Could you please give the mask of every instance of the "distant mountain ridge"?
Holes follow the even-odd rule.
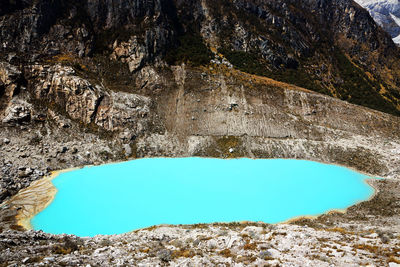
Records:
[[[377,23],[385,29],[392,37],[395,43],[400,44],[400,1],[396,0],[354,0],[359,4],[368,10]]]

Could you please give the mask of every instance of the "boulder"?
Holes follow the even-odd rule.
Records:
[[[111,92],[107,95],[106,95],[99,105],[95,119],[95,123],[99,126],[111,131],[121,131],[125,129],[129,129],[129,136],[136,136],[141,133],[147,128],[150,121],[150,113],[151,99],[147,97],[135,94],[120,92]]]
[[[117,40],[114,44],[114,49],[111,55],[111,59],[115,60],[119,60],[122,62],[127,63],[129,68],[130,72],[134,72],[138,70],[142,67],[148,53],[147,48],[143,45],[139,44],[137,36],[133,36],[130,40],[126,42],[122,42],[118,43]]]
[[[5,111],[5,115],[2,121],[3,123],[8,124],[18,124],[23,123],[30,122],[31,118],[31,105],[26,102],[22,100],[18,100],[11,102]]]
[[[4,95],[9,99],[11,99],[18,91],[22,77],[21,71],[16,67],[6,62],[0,62],[0,96]]]
[[[98,105],[104,94],[102,88],[99,86],[94,86],[88,81],[75,75],[73,67],[57,65],[52,66],[34,65],[29,70],[32,80],[30,85],[35,97],[39,100],[45,99],[51,103],[53,103],[63,108],[66,113],[73,119],[79,120],[86,124],[92,123]]]
[[[72,119],[77,120],[85,124],[94,123],[103,128],[110,131],[119,131],[128,129],[134,136],[144,131],[149,123],[149,116],[151,103],[151,99],[140,95],[122,92],[113,92],[108,90],[102,86],[93,84],[87,80],[77,76],[73,68],[66,66],[56,65],[52,66],[34,65],[27,70],[31,74],[29,87],[36,99],[43,101],[53,109],[48,109],[48,114],[60,127],[64,128],[71,127],[72,122],[64,117],[59,113],[64,113]]]
[[[128,157],[132,155],[132,150],[129,144],[124,144],[123,147],[125,152],[125,156]]]
[[[172,252],[170,250],[166,249],[163,249],[157,252],[157,256],[161,261],[166,262],[170,261],[171,259]]]

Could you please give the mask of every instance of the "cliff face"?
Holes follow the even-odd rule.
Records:
[[[104,49],[113,44],[120,33],[125,37],[134,36],[135,31],[139,31],[146,47],[146,56],[151,59],[153,55],[161,53],[160,48],[167,45],[170,38],[171,32],[168,28],[168,15],[164,10],[167,1],[51,1],[32,1],[29,5],[25,4],[23,9],[7,13],[1,17],[1,40],[3,51],[10,52],[29,53],[32,57],[27,59],[33,61],[43,57],[66,53],[81,57],[91,55],[98,49]],[[153,23],[159,27],[152,27]]]
[[[218,2],[205,0],[191,1],[127,1],[95,0],[87,1],[12,1],[2,9],[0,38],[3,59],[20,63],[46,61],[58,55],[69,55],[70,63],[82,59],[93,61],[101,55],[111,62],[121,62],[127,65],[130,72],[137,72],[147,65],[158,66],[172,65],[190,61],[194,65],[205,65],[216,56],[218,61],[228,61],[240,70],[294,84],[351,102],[394,114],[399,114],[399,68],[399,52],[388,34],[380,29],[366,11],[350,0],[322,1],[255,1],[226,0]],[[121,68],[105,68],[105,72],[120,72]]]

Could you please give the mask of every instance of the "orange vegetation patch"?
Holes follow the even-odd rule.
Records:
[[[227,77],[234,77],[240,80],[253,83],[257,85],[261,85],[280,88],[289,90],[302,91],[304,92],[318,94],[317,92],[313,91],[297,86],[283,82],[278,81],[267,77],[251,74],[232,68],[231,69],[224,65],[213,65],[213,68],[210,72],[210,69],[203,67],[203,70],[207,70],[209,72],[213,74],[218,74],[216,73],[221,72]]]
[[[380,250],[381,249],[377,246],[374,246],[366,244],[357,244],[353,247],[360,250],[363,250],[371,252],[369,253],[377,254]]]
[[[400,259],[398,258],[393,257],[395,256],[390,256],[388,260],[389,264],[391,262],[398,264],[400,264]]]
[[[243,248],[245,249],[243,250],[256,250],[257,246],[257,244],[255,243],[246,243]]]
[[[172,258],[181,258],[179,257],[191,258],[195,256],[196,256],[196,254],[193,250],[189,249],[183,249],[179,250],[174,250],[172,253]]]
[[[277,87],[281,87],[285,89],[292,90],[301,91],[309,93],[316,93],[316,92],[300,87],[282,82],[269,78],[261,76],[254,75],[241,72],[241,74],[242,74],[249,77],[249,78],[254,79],[255,82],[260,83],[264,85],[272,86]]]
[[[332,232],[337,232],[343,234],[347,234],[354,235],[355,233],[356,232],[347,231],[346,229],[339,227],[336,227],[332,228],[324,229],[325,231]]]
[[[224,257],[229,258],[234,256],[231,251],[230,249],[226,249],[219,251],[218,254]]]
[[[57,55],[52,58],[54,61],[59,62],[73,62],[75,61],[75,57],[73,55],[67,54],[59,54],[61,55]]]
[[[80,63],[78,57],[77,59],[74,55],[68,54],[59,54],[61,55],[57,55],[46,61],[49,63],[54,63],[52,64],[59,63],[63,63],[71,65],[76,69],[79,70],[83,70],[87,71],[88,69],[89,68],[85,65]]]

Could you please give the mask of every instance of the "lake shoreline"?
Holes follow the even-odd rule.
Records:
[[[51,204],[55,197],[57,192],[57,188],[53,185],[52,180],[62,173],[70,171],[77,169],[78,168],[70,168],[65,170],[53,171],[52,170],[51,175],[43,177],[43,178],[35,181],[28,187],[23,189],[17,194],[3,204],[4,206],[7,205],[18,211],[15,217],[16,225],[21,227],[25,230],[32,230],[31,220],[39,213],[46,208]]]
[[[81,168],[72,168],[64,170],[55,171],[49,176],[37,181],[27,188],[13,198],[7,202],[13,206],[15,206],[21,200],[21,196],[26,197],[28,192],[32,192],[32,187],[34,192],[42,192],[47,190],[47,194],[41,195],[41,199],[34,197],[34,201],[30,201],[35,205],[28,205],[33,208],[28,209],[20,206],[17,208],[18,212],[16,218],[17,224],[21,226],[26,230],[33,229],[31,223],[31,219],[48,206],[53,201],[57,191],[56,187],[53,185],[52,180],[62,173],[79,169]],[[367,178],[363,181],[373,189],[373,193],[368,199],[359,201],[350,206],[345,209],[332,209],[320,214],[311,216],[300,216],[284,221],[273,224],[279,224],[294,223],[297,221],[307,219],[316,219],[321,216],[333,213],[346,213],[348,209],[359,204],[373,199],[378,193],[378,188],[374,184],[375,179],[371,178]],[[338,164],[321,163],[327,165],[333,165],[347,168],[353,170],[353,169],[346,166],[336,165]],[[357,172],[366,176],[370,177],[370,175],[361,172],[357,170]],[[124,162],[116,162],[114,163],[105,164],[105,165],[122,163]],[[43,188],[37,190],[38,184]],[[319,161],[304,160],[303,161],[317,162]],[[93,165],[85,166],[86,167],[93,167]],[[132,230],[137,232],[138,229]],[[26,199],[29,203],[29,199]],[[258,159],[250,158],[256,160]]]

